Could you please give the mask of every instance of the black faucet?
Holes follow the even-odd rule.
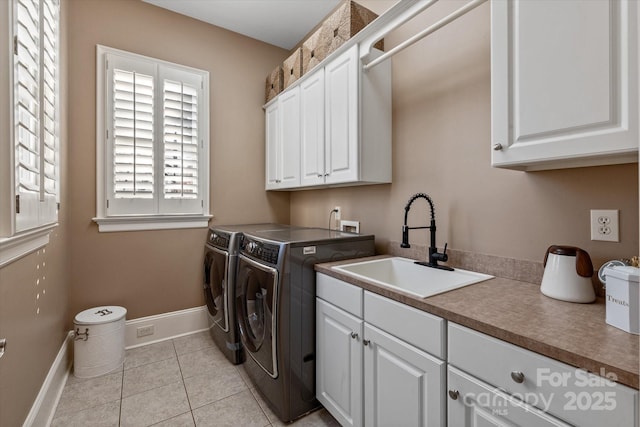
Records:
[[[410,248],[409,239],[409,230],[414,229],[430,229],[430,245],[428,249],[428,257],[427,262],[423,262],[415,261],[416,264],[424,265],[430,267],[444,270],[453,271],[454,269],[450,267],[438,264],[438,262],[446,262],[448,259],[448,255],[446,254],[447,244],[445,244],[443,253],[439,253],[436,246],[436,233],[435,212],[432,199],[426,193],[417,193],[410,198],[405,207],[404,224],[402,228],[402,239],[401,248]],[[430,226],[408,227],[407,222],[409,211],[413,202],[420,198],[425,198],[429,204],[431,213]]]

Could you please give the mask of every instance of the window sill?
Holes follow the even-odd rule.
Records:
[[[32,230],[27,231],[11,237],[4,238],[0,238],[0,268],[1,268],[45,246],[49,243],[49,236],[51,232],[59,224],[55,223]]]
[[[208,222],[212,215],[190,215],[186,216],[180,215],[172,216],[168,215],[164,216],[128,216],[104,218],[100,217],[93,218],[93,221],[97,223],[99,232],[141,231],[173,229],[202,228],[208,227]]]

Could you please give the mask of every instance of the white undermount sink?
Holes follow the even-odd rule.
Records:
[[[400,257],[393,257],[374,260],[357,262],[349,264],[332,267],[333,269],[350,276],[384,286],[400,290],[423,298],[487,280],[494,277],[489,275],[460,269],[452,271],[447,271],[416,264],[414,260]]]

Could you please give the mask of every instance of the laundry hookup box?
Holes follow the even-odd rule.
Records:
[[[640,299],[639,286],[640,268],[628,266],[615,266],[605,268],[604,273],[606,277],[606,322],[611,325],[630,333],[638,335],[640,332]]]

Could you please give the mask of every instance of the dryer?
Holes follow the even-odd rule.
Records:
[[[374,235],[363,235],[316,228],[306,228],[264,232],[244,233],[239,253],[236,281],[236,312],[241,340],[247,354],[245,370],[275,414],[284,422],[291,421],[320,406],[315,397],[315,263],[375,255]]]
[[[234,305],[235,291],[234,283],[240,237],[243,231],[276,230],[291,228],[288,225],[266,223],[258,224],[215,226],[208,230],[207,239],[205,243],[203,287],[209,322],[209,330],[214,341],[227,358],[234,364],[242,363],[244,359],[239,337]]]

